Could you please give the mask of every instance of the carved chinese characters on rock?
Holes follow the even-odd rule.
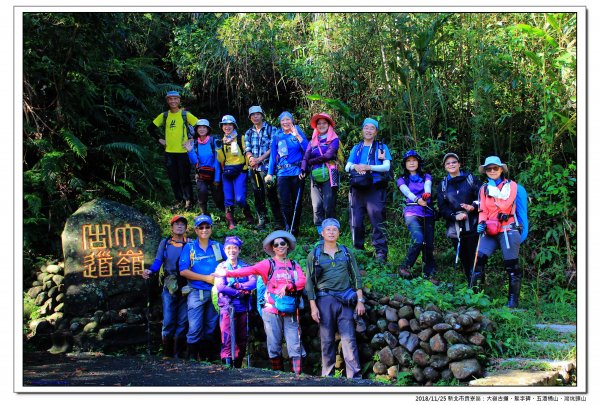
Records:
[[[127,223],[119,226],[113,226],[109,224],[83,224],[81,228],[83,256],[83,277],[91,279],[113,277],[113,275],[123,277],[138,276],[142,274],[144,267],[144,254],[141,248],[144,243],[143,228]]]

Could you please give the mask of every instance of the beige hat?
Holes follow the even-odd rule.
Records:
[[[272,245],[273,241],[278,238],[282,238],[286,240],[289,246],[288,249],[288,253],[294,250],[296,246],[296,238],[290,233],[286,231],[281,230],[277,230],[269,234],[263,241],[263,250],[271,256],[275,255]]]

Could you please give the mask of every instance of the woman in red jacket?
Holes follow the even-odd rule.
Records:
[[[509,279],[508,308],[514,308],[518,306],[522,275],[522,271],[518,262],[521,235],[516,221],[515,210],[515,202],[517,191],[517,183],[507,179],[508,167],[496,156],[488,156],[479,169],[480,173],[485,173],[488,181],[481,188],[479,193],[480,209],[477,231],[480,235],[479,247],[476,257],[476,263],[468,286],[478,288],[483,279],[484,273],[484,267],[490,255],[499,247],[502,251],[505,268],[508,274]]]

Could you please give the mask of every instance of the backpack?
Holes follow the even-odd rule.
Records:
[[[183,124],[182,143],[184,143],[186,139],[186,135],[187,135],[187,139],[194,139],[194,127],[187,122],[187,112],[185,109],[181,109],[182,115]],[[163,127],[166,127],[167,120],[169,112],[170,111],[164,111],[163,114]]]
[[[376,140],[373,149],[372,147],[367,158],[367,164],[371,164],[370,163],[373,158],[374,163],[378,163],[379,160],[375,152],[375,151],[384,150],[383,148],[387,145]],[[389,182],[394,182],[394,178],[393,171],[392,162],[390,159],[390,168],[387,172],[383,173],[379,172],[381,176],[381,182],[384,182],[386,184]],[[362,150],[362,147],[356,149],[354,161],[352,162],[357,163],[360,158],[360,154]],[[361,142],[364,148],[364,144],[361,140]]]
[[[270,267],[269,270],[266,285],[263,281],[262,277],[257,277],[256,291],[257,293],[257,311],[262,318],[262,307],[266,304],[266,300],[265,296],[267,292],[267,286],[271,279],[275,270],[275,263],[273,259],[269,258]],[[296,262],[293,260],[291,260],[292,267],[292,271],[297,275],[296,266]]]
[[[448,181],[447,176],[445,176],[442,181],[441,184],[441,192],[442,190],[444,200],[447,200],[447,195],[446,193]],[[471,173],[469,173],[466,180],[470,187],[472,188],[474,184],[474,179]]]
[[[314,270],[312,276],[313,285],[316,287],[319,276],[323,270],[322,268],[323,266],[319,259],[322,252],[323,247],[323,243],[319,243],[315,248],[313,259],[313,268]],[[347,268],[350,279],[352,284],[355,284],[355,276],[350,270],[352,263],[350,255],[348,249],[343,245],[339,245],[341,249],[345,255],[345,260],[347,263]],[[333,259],[324,263],[329,264],[334,262],[337,260]]]
[[[174,239],[170,236],[164,239],[165,243],[163,251],[163,266],[160,271],[159,276],[159,286],[165,285],[165,280],[168,275],[165,272],[164,267],[164,263],[166,263],[168,257],[167,248],[172,239]],[[179,290],[188,283],[186,278],[180,276],[179,269],[179,256],[175,262],[175,272],[171,274],[176,277]],[[191,239],[186,237],[183,244],[188,243],[192,241]]]

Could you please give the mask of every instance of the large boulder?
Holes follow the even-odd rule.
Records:
[[[116,309],[139,306],[146,302],[146,285],[141,276],[143,269],[153,262],[161,236],[160,229],[152,219],[125,205],[105,199],[96,199],[82,205],[66,222],[62,235],[62,241],[65,264],[64,288],[65,286],[64,312],[71,315],[82,315],[100,309]]]

